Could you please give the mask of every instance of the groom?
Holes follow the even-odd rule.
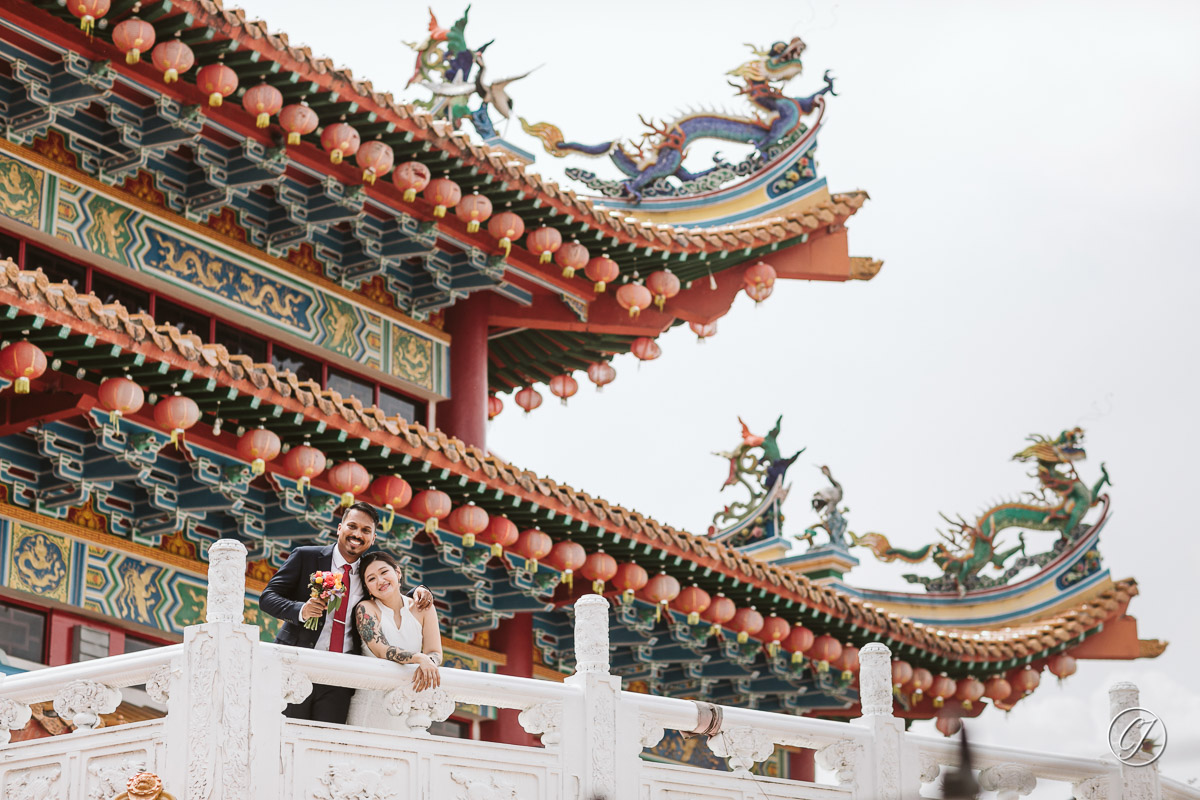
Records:
[[[363,581],[356,571],[359,560],[374,544],[379,512],[367,502],[356,502],[345,511],[337,528],[337,545],[299,547],[293,550],[283,567],[274,575],[260,596],[260,609],[284,622],[275,643],[333,652],[353,652],[351,612],[364,595]],[[287,717],[343,724],[346,720],[354,689],[315,683],[309,697],[300,703],[288,705],[284,713]],[[348,591],[330,620],[326,618],[326,602],[311,596],[308,580],[317,570],[341,572]],[[434,601],[431,592],[422,585],[410,592],[419,610],[427,607]],[[303,622],[311,618],[318,618],[316,631],[303,626]]]

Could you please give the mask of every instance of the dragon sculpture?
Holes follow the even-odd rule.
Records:
[[[754,108],[755,114],[747,116],[709,112],[692,113],[659,125],[640,119],[650,129],[637,143],[612,141],[589,145],[566,141],[560,129],[547,122],[532,124],[521,118],[524,131],[540,139],[546,151],[557,158],[572,152],[594,157],[607,156],[627,178],[611,188],[584,172],[567,170],[569,175],[584,179],[591,188],[605,190],[605,194],[626,196],[640,202],[644,194],[668,194],[682,193],[665,182],[667,178],[675,178],[686,186],[700,183],[705,189],[713,188],[714,176],[729,179],[754,172],[793,143],[807,130],[801,118],[816,108],[823,94],[836,95],[829,72],[824,74],[825,87],[805,98],[785,97],[782,86],[802,71],[801,56],[806,46],[797,36],[787,42],[779,41],[763,51],[750,46],[756,58],[727,73],[741,80],[731,84]],[[695,173],[683,166],[689,146],[700,139],[713,139],[752,145],[756,152],[742,164],[731,165],[714,155],[714,167]],[[805,157],[807,175],[797,174],[796,179],[812,176],[811,157]]]
[[[932,578],[904,575],[909,582],[922,584],[932,591],[956,590],[963,591],[1002,584],[1025,567],[1046,564],[1090,529],[1082,521],[1089,510],[1102,503],[1107,507],[1108,497],[1100,493],[1105,485],[1111,485],[1105,465],[1101,463],[1099,479],[1090,487],[1080,479],[1073,464],[1086,458],[1082,428],[1064,431],[1055,439],[1039,435],[1029,437],[1030,445],[1013,456],[1014,460],[1036,463],[1036,477],[1040,485],[1038,492],[1030,493],[1033,503],[1009,502],[990,507],[973,525],[960,518],[948,521],[956,528],[941,534],[943,540],[912,551],[893,547],[883,534],[850,535],[852,545],[868,547],[879,560],[918,563],[930,558],[943,570],[943,576]],[[1009,528],[1058,532],[1060,536],[1050,552],[1026,557],[1024,534],[1018,534],[1018,546],[1000,550],[998,543],[999,532]],[[1000,578],[981,576],[980,571],[990,565],[1000,569],[1017,553],[1023,554]]]
[[[779,507],[788,494],[783,482],[788,469],[803,452],[804,448],[787,458],[782,457],[778,442],[783,417],[779,417],[767,436],[755,435],[739,417],[742,431],[740,444],[732,451],[713,453],[729,461],[729,472],[721,490],[739,484],[747,490],[748,496],[745,500],[732,502],[715,515],[709,530],[710,536],[720,536],[726,532],[741,528],[729,541],[734,546],[742,546],[772,535],[781,518]],[[745,525],[752,517],[755,524]]]

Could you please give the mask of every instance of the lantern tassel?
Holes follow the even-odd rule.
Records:
[[[266,461],[261,458],[255,458],[251,464],[251,474],[255,476],[264,474]]]
[[[574,267],[565,267],[562,272],[562,276],[569,279],[574,277],[575,271]]]
[[[89,15],[84,15],[80,20],[80,25],[81,31],[85,33],[88,37],[92,37],[95,20],[93,16]]]
[[[23,376],[17,378],[15,382],[14,391],[17,394],[30,394],[30,383],[29,378]]]
[[[368,184],[373,185],[375,184],[376,178],[375,170],[372,168],[368,168],[363,171],[363,181]]]
[[[343,151],[339,148],[335,148],[330,154],[330,160],[331,164],[337,165],[342,163],[343,159]]]
[[[178,81],[179,75],[177,69],[173,68],[169,68],[164,72],[163,79],[164,83],[170,84]]]
[[[526,563],[528,568],[531,573],[536,573],[539,567],[537,559],[528,559]]]
[[[391,503],[385,505],[388,512],[388,519],[382,524],[382,529],[385,533],[391,531],[395,518],[395,509]]]
[[[569,591],[573,589],[573,571],[570,569],[566,569],[563,574],[563,582],[567,587]]]
[[[447,206],[438,204],[433,211],[433,215],[438,218],[444,218],[446,214]]]
[[[479,231],[480,227],[480,222],[477,220],[471,220],[467,226],[467,231],[470,233],[475,233]]]
[[[498,543],[493,543],[491,546],[491,553],[492,557],[498,557],[502,556],[503,552],[503,547]]]
[[[698,624],[700,617],[699,612],[690,612],[687,617],[687,623],[691,626]]]
[[[623,604],[628,604],[633,602],[634,597],[634,593],[632,589],[626,589],[622,594],[622,600]]]
[[[416,190],[411,188],[404,190],[403,197],[404,202],[411,202],[415,201],[416,195]]]
[[[933,700],[932,704],[934,708],[942,708],[944,704],[944,699],[940,696],[936,696]]]
[[[743,644],[747,642],[749,637],[747,632],[743,631],[738,633],[737,637],[737,641],[739,644]]]
[[[498,244],[503,250],[506,257],[511,255],[512,240],[508,237],[504,237],[499,240]]]
[[[140,62],[140,50],[136,48],[127,51],[125,60],[127,64],[132,65]]]
[[[354,502],[354,494],[348,491],[342,493],[341,498],[340,505],[343,507],[347,507],[351,506]]]
[[[720,632],[720,626],[716,624],[712,624],[708,632],[708,636],[717,636]]]
[[[429,534],[432,535],[436,534],[438,527],[438,521],[436,517],[429,517],[424,524],[424,531]]]
[[[968,711],[972,709],[972,701],[968,699],[962,701],[962,708]]]
[[[605,587],[605,582],[597,579],[592,582],[593,593],[603,595]]]
[[[185,430],[181,428],[174,428],[171,432],[170,441],[178,449],[183,441]]]
[[[209,103],[210,107],[220,107],[223,102],[223,96],[218,92],[212,92],[209,96]]]
[[[777,655],[779,647],[778,642],[773,641],[767,644],[767,648],[769,656],[773,659]]]
[[[540,254],[539,263],[543,264],[548,263],[552,260],[553,254],[549,251],[545,251]]]
[[[270,114],[264,113],[259,113],[256,117],[256,127],[261,128],[267,128],[270,123]]]
[[[476,542],[476,538],[475,534],[469,533],[462,536],[462,548],[473,548]]]
[[[121,417],[121,412],[118,410],[111,410],[109,416],[109,423],[113,428],[115,433],[119,433],[119,421]]]
[[[792,653],[791,658],[791,662],[793,665],[802,664],[804,659],[804,655],[798,651]]]
[[[854,674],[849,670],[844,670],[841,674],[841,679],[843,683],[849,684],[853,680]]]
[[[654,303],[657,308],[661,310],[665,307],[665,295],[656,295],[654,298]]]
[[[817,671],[820,673],[824,673],[829,671],[829,666],[830,666],[828,661],[822,660],[817,663]]]
[[[655,605],[655,619],[656,623],[660,621],[662,616],[662,610],[665,600]]]
[[[594,291],[597,293],[604,293],[607,285],[605,281],[597,281],[594,285]]]
[[[289,132],[287,138],[287,145],[299,145],[301,142],[301,135],[297,132]]]

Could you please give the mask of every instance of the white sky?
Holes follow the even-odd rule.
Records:
[[[851,253],[886,259],[875,281],[842,285],[783,282],[759,309],[743,296],[704,347],[684,327],[661,338],[663,357],[638,369],[632,356],[616,359],[617,381],[597,395],[588,382],[566,409],[551,401],[525,420],[511,402],[490,430],[490,445],[511,461],[697,533],[730,497],[718,493],[727,466],[708,453],[736,444],[738,414],[762,433],[783,413],[782,449],[809,448],[794,467],[789,526],[793,532],[812,521],[807,499],[823,480],[813,465],[828,464],[845,487],[852,530],[885,532],[896,545],[915,546],[933,539],[939,510],[969,517],[992,501],[1034,487],[1023,466],[1008,460],[1028,435],[1084,425],[1090,458],[1080,469],[1088,482],[1108,463],[1115,511],[1101,548],[1115,578],[1137,577],[1143,593],[1130,604],[1144,637],[1169,639],[1169,650],[1155,662],[1087,662],[1061,687],[1046,685],[1009,715],[987,711],[974,730],[985,741],[1088,755],[1104,753],[1108,684],[1133,679],[1171,732],[1163,771],[1179,779],[1200,778],[1200,697],[1193,667],[1200,659],[1193,581],[1200,555],[1193,519],[1197,337],[1200,103],[1200,4],[1181,2],[634,2],[582,3],[475,0],[466,36],[472,46],[496,38],[487,55],[492,77],[545,66],[510,89],[519,115],[560,125],[568,139],[587,142],[640,134],[637,113],[661,118],[686,105],[736,105],[724,72],[747,59],[745,46],[800,35],[806,42],[805,73],[788,87],[794,96],[815,91],[826,68],[839,78],[818,149],[819,169],[835,191],[865,188],[873,198],[850,222]],[[242,0],[247,11],[401,98],[414,59],[400,41],[421,39],[428,19],[424,4],[363,0]],[[898,586],[901,569],[869,564],[849,577],[864,586]],[[615,176],[606,161],[541,157],[537,168],[552,177],[571,164]],[[446,27],[459,16],[462,6],[443,2],[433,8]],[[508,136],[531,150],[537,145],[513,125]]]

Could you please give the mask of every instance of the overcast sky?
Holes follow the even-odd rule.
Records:
[[[896,545],[916,546],[934,539],[940,511],[970,517],[993,501],[1034,488],[1024,465],[1009,461],[1028,435],[1085,426],[1089,459],[1079,469],[1090,483],[1106,461],[1113,480],[1114,514],[1101,545],[1114,578],[1136,577],[1143,593],[1130,604],[1144,638],[1170,639],[1166,654],[1151,662],[1087,662],[1059,688],[1047,674],[1042,688],[1008,715],[988,710],[976,726],[985,741],[1096,756],[1105,751],[1108,684],[1133,679],[1171,732],[1163,770],[1177,779],[1200,778],[1200,641],[1193,596],[1198,563],[1193,457],[1199,445],[1196,405],[1200,103],[1200,5],[1195,3],[867,2],[555,2],[475,0],[466,36],[472,46],[496,38],[486,55],[493,77],[542,68],[510,89],[520,115],[561,126],[568,139],[587,142],[641,134],[637,114],[662,118],[687,105],[738,106],[724,72],[748,59],[746,46],[802,36],[806,72],[788,86],[794,96],[815,91],[826,68],[839,78],[818,148],[819,170],[834,191],[866,188],[873,199],[849,222],[851,253],[885,259],[882,273],[868,284],[781,283],[760,308],[742,296],[708,344],[699,347],[686,327],[661,337],[662,359],[638,367],[631,355],[616,359],[617,380],[598,395],[587,382],[566,409],[551,401],[526,419],[511,403],[490,428],[490,445],[508,460],[697,533],[730,497],[718,493],[727,467],[709,452],[736,445],[738,414],[762,433],[783,413],[782,449],[809,448],[793,468],[788,527],[795,532],[812,521],[807,498],[824,482],[815,467],[827,463],[845,486],[851,530],[884,532]],[[422,90],[403,91],[414,57],[400,42],[421,39],[428,19],[424,4],[366,0],[245,0],[247,11],[405,100],[418,99]],[[901,568],[871,564],[848,576],[860,585],[898,587]],[[572,164],[615,177],[606,161],[541,157],[536,168],[553,177]],[[434,6],[444,27],[460,16],[461,5]],[[508,136],[531,150],[537,145],[513,124]],[[1053,536],[1034,533],[1029,542],[1049,546]]]

